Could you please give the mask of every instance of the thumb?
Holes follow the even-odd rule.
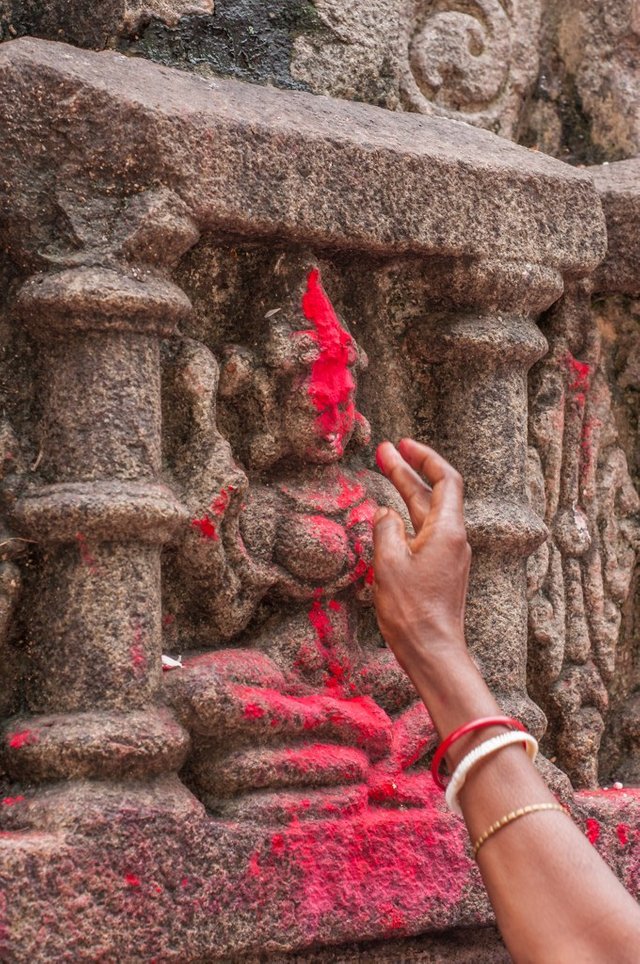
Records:
[[[397,555],[398,551],[406,546],[407,538],[404,522],[398,513],[393,509],[382,507],[377,510],[374,519],[373,535],[374,547],[374,568]]]

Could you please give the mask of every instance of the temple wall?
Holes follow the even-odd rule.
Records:
[[[382,644],[370,606],[372,506],[395,499],[374,467],[374,443],[409,433],[438,447],[465,476],[467,527],[474,554],[467,619],[469,646],[498,699],[542,740],[542,773],[631,892],[640,887],[640,600],[637,559],[640,546],[639,353],[640,122],[637,69],[640,23],[635,4],[480,0],[472,5],[218,0],[46,4],[0,0],[0,332],[0,727],[0,956],[3,960],[240,961],[507,961],[459,820],[447,811],[427,772],[436,739],[431,722]],[[163,672],[163,653],[184,664]]]

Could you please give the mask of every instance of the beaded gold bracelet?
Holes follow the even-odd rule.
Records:
[[[557,803],[539,803],[525,806],[510,812],[495,822],[477,839],[473,845],[473,852],[476,859],[479,851],[486,841],[497,832],[512,822],[530,813],[542,811],[557,811],[566,812],[565,808],[561,805]]]

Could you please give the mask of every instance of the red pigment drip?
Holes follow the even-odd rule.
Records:
[[[625,824],[621,823],[617,825],[616,830],[619,841],[624,847],[628,842],[628,835],[629,827]]]
[[[5,797],[2,801],[2,805],[7,806],[12,806],[25,800],[25,798],[22,794],[14,797]]]
[[[30,745],[37,742],[37,736],[31,731],[27,729],[13,734],[9,739],[9,745],[11,748],[18,749],[26,745]]]
[[[588,818],[586,822],[586,835],[591,844],[595,844],[599,838],[600,832],[600,825],[598,821],[592,818]]]
[[[332,653],[330,649],[333,629],[330,618],[318,598],[316,598],[308,615],[309,620],[315,631],[318,650],[326,660],[329,672],[326,687],[330,690],[341,690],[346,671],[345,667]]]
[[[591,365],[585,362],[581,362],[573,357],[571,353],[567,352],[564,359],[568,371],[572,379],[569,385],[569,389],[573,392],[575,401],[580,405],[584,405],[590,386]]]
[[[353,341],[348,332],[342,328],[331,303],[322,286],[318,269],[313,268],[307,278],[307,287],[302,299],[302,307],[305,317],[314,324],[315,332],[309,332],[320,348],[319,356],[313,364],[309,382],[309,395],[318,413],[318,423],[325,433],[335,432],[341,440],[351,428],[355,412],[352,400],[355,383],[349,367],[355,356]]]
[[[191,522],[192,527],[199,529],[202,537],[214,541],[218,541],[219,537],[215,525],[207,516],[204,516],[199,519],[193,519]]]

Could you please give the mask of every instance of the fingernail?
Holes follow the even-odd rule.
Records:
[[[385,507],[379,507],[374,514],[373,523],[376,524],[388,514],[388,509]]]

